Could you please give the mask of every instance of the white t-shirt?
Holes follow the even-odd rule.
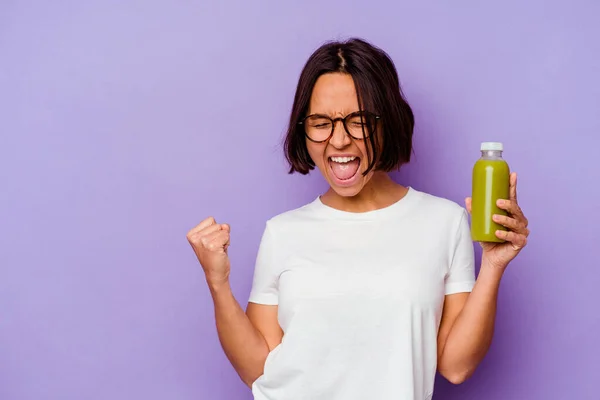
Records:
[[[261,376],[252,385],[254,400],[425,400],[432,397],[437,362],[437,336],[445,295],[471,291],[475,281],[473,243],[471,239],[466,211],[456,203],[410,188],[404,198],[386,208],[362,213],[345,212],[324,205],[319,198],[300,208],[278,215],[267,222],[257,257],[250,302],[278,306],[278,321],[284,332],[282,343],[269,353]]]

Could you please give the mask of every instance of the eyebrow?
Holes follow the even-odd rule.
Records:
[[[323,116],[328,117],[333,119],[334,117],[330,114],[325,113],[321,113],[315,112],[316,113],[311,113],[307,115],[310,116]],[[343,115],[343,118],[349,115],[362,111],[363,110],[356,110],[345,114],[341,114]]]

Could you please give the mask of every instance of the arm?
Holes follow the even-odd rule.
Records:
[[[220,342],[227,357],[244,383],[249,386],[263,373],[264,364],[268,354],[275,346],[281,342],[282,332],[277,321],[277,306],[268,306],[249,303],[246,315],[234,297],[228,282],[219,286],[211,285],[211,293],[214,303],[216,324]]]
[[[195,253],[205,273],[207,283],[213,300],[217,329],[220,342],[226,355],[243,381],[249,386],[263,373],[264,364],[269,352],[277,343],[281,342],[282,333],[277,320],[277,306],[271,306],[249,305],[247,316],[234,297],[229,283],[230,263],[227,251],[230,243],[230,227],[226,224],[217,224],[213,217],[209,217],[187,233],[187,238]]]
[[[458,384],[463,382],[471,376],[488,351],[493,337],[498,290],[503,270],[494,267],[483,259],[479,276],[471,293],[457,293],[446,297],[438,338],[438,372],[452,383]]]
[[[506,200],[499,200],[497,205],[508,212],[508,216],[494,215],[494,221],[506,227],[506,231],[500,230],[496,232],[496,236],[505,241],[501,243],[481,243],[483,254],[480,272],[471,293],[462,293],[446,296],[440,329],[438,335],[438,371],[449,381],[457,384],[461,383],[470,377],[489,349],[493,337],[498,293],[501,278],[506,268],[527,244],[529,234],[528,221],[517,202],[517,175],[513,172],[510,176],[510,198]],[[471,198],[466,198],[466,209],[471,212]]]

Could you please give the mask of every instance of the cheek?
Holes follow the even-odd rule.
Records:
[[[325,145],[308,142],[307,143],[307,147],[308,153],[311,158],[315,164],[319,167],[323,164],[324,146]]]
[[[362,164],[365,168],[368,164],[368,149],[370,145],[367,138],[367,141],[362,141],[358,143],[357,144],[358,150],[360,151],[361,155],[361,166]]]
[[[372,158],[374,156],[373,151],[368,150],[372,149],[371,142],[369,139],[364,140],[366,141],[361,141],[361,142],[358,146],[361,152],[364,156],[363,160],[361,162],[365,167],[369,165],[368,155],[369,153]],[[381,138],[378,138],[378,142],[376,143],[378,150],[378,159],[381,155],[383,146],[381,140]],[[377,161],[376,164],[377,166]]]

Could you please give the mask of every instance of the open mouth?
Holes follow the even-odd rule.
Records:
[[[338,184],[343,185],[347,185],[353,183],[356,178],[359,174],[360,161],[360,157],[352,156],[335,156],[328,159],[332,174]]]

